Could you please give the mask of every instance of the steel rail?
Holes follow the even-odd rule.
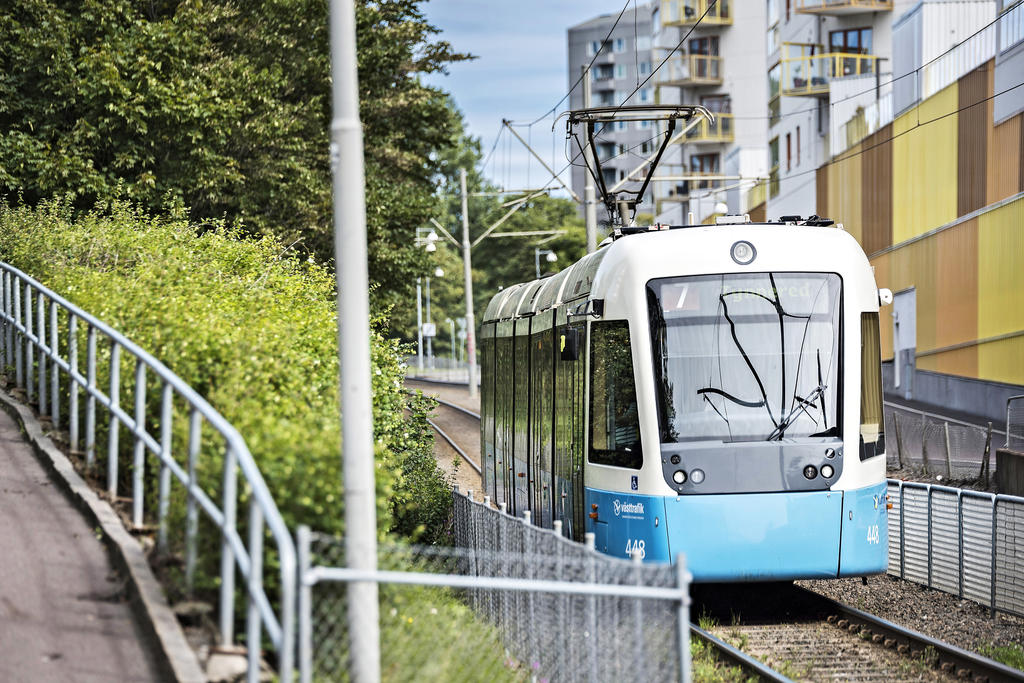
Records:
[[[924,650],[930,647],[935,651],[941,663],[951,663],[957,671],[964,670],[972,672],[977,676],[985,676],[990,683],[1005,681],[1024,681],[1024,672],[1005,665],[977,654],[946,643],[849,606],[803,588],[793,587],[809,594],[811,598],[819,601],[851,622],[896,641],[897,644],[908,646],[912,650]]]
[[[443,429],[432,420],[428,418],[426,419],[429,425],[461,456],[477,473],[482,475],[482,468],[474,462],[456,443]]]
[[[793,683],[791,679],[772,669],[760,661],[738,649],[699,627],[696,623],[690,623],[690,632],[704,641],[713,648],[716,654],[741,668],[747,673],[756,677],[760,680],[775,681],[782,683]]]

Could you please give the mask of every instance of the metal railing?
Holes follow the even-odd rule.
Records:
[[[797,0],[795,10],[798,13],[821,14],[826,15],[830,14],[845,15],[857,12],[891,11],[893,7],[892,0]]]
[[[455,548],[393,546],[380,552],[378,572],[346,570],[341,540],[299,528],[298,541],[300,575],[299,612],[299,667],[302,681],[342,679],[348,657],[345,617],[345,582],[365,579],[381,583],[382,668],[394,680],[492,680],[521,679],[570,681],[613,680],[689,680],[689,575],[684,565],[650,564],[613,558],[562,537],[557,530],[544,530],[458,493],[454,496]],[[428,638],[429,671],[424,672],[423,638]]]
[[[832,79],[841,77],[875,73],[878,56],[837,52],[831,53],[783,58],[783,75],[781,85],[781,95],[788,96],[828,95]]]
[[[711,0],[660,0],[660,20],[662,26],[687,26],[695,24],[699,21],[704,25],[729,25],[733,23],[729,0],[719,0],[715,2]]]
[[[705,118],[700,120],[697,126],[690,129],[686,134],[686,141],[693,142],[725,143],[734,141],[734,118],[732,113],[716,113],[713,122]]]
[[[1024,394],[1007,398],[1006,421],[1006,432],[1004,445],[1006,449],[1024,453]]]
[[[691,54],[678,54],[671,56],[659,72],[658,85],[716,85],[721,84],[723,79],[722,66],[722,57],[713,55]]]
[[[118,501],[122,465],[131,470],[131,522],[139,530],[153,514],[145,509],[147,497],[152,502],[153,473],[147,473],[147,452],[157,461],[156,491],[157,551],[168,554],[173,480],[177,481],[185,498],[183,526],[186,589],[191,592],[196,573],[200,510],[220,533],[219,636],[224,643],[234,642],[236,570],[241,577],[247,600],[245,615],[250,681],[258,680],[261,638],[265,632],[277,653],[280,678],[288,681],[292,672],[296,558],[292,538],[242,437],[208,402],[160,362],[116,330],[62,298],[16,268],[0,262],[0,360],[14,372],[15,383],[29,403],[37,403],[39,415],[50,418],[55,432],[67,424],[67,442],[72,453],[82,454],[87,472],[97,470],[98,413],[105,413],[106,457],[99,456],[106,470],[106,491],[111,501]],[[275,544],[280,582],[277,609],[263,587],[265,551],[263,545],[268,528]],[[200,457],[214,448],[223,453],[218,503],[213,492],[204,490],[199,474],[210,464]],[[248,500],[248,547],[238,531],[239,474]],[[134,386],[122,393],[120,371],[134,359]],[[123,428],[132,440],[130,459],[118,440]],[[150,380],[159,385],[159,404],[146,396]],[[186,414],[187,426],[176,439],[175,417]],[[213,443],[202,435],[204,424],[216,434]],[[175,458],[175,443],[186,450],[186,456]],[[107,392],[99,386],[100,378],[107,379]]]
[[[914,482],[906,482],[889,479],[888,497],[892,507],[888,514],[889,574],[975,601],[998,611],[1024,616],[1024,561],[1020,556],[1020,548],[1024,547],[1024,498]]]

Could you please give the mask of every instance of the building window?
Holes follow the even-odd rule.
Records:
[[[637,40],[637,51],[645,51],[650,49],[651,45],[651,40],[650,36],[639,36]]]
[[[768,101],[769,117],[769,125],[773,125],[778,122],[781,116],[780,107],[780,89],[781,67],[781,63],[777,63],[768,71],[769,89],[769,97]]]
[[[625,121],[616,121],[616,130],[621,131],[628,130],[629,122]]]
[[[651,101],[651,88],[644,88],[639,91],[640,99],[640,103],[646,103]]]
[[[792,167],[792,158],[791,137],[791,133],[786,133],[786,156],[787,162],[786,169],[788,173]]]
[[[870,54],[872,46],[872,28],[861,28],[859,29],[853,29],[834,31],[830,32],[830,52],[837,52],[855,54]]]
[[[770,158],[769,194],[772,199],[779,194],[779,165],[780,161],[779,156],[779,139],[776,137],[769,142]]]
[[[647,129],[651,127],[652,123],[651,121],[643,120],[639,122],[639,128],[642,129]]]
[[[1019,4],[1002,14],[999,19],[999,37],[1000,51],[1004,51],[1024,40],[1024,5]]]
[[[645,62],[640,62],[639,67],[639,71],[640,75],[646,75],[651,73],[651,62],[647,61],[643,61]]]
[[[714,114],[727,113],[731,113],[731,98],[727,95],[714,95],[710,96],[701,96],[701,105],[705,107]]]
[[[690,156],[690,169],[692,174],[699,175],[716,175],[720,173],[720,158],[718,153],[711,153],[709,154],[699,154]],[[691,183],[691,188],[704,189],[715,186],[717,181],[712,179],[702,180]]]
[[[614,41],[614,52],[619,53],[623,52],[625,49],[625,40],[621,38],[616,38]]]
[[[653,146],[650,141],[645,141],[641,143],[641,154],[648,154],[652,152]]]
[[[796,164],[798,168],[801,161],[801,140],[800,129],[799,125],[796,129]]]
[[[600,321],[592,324],[591,335],[590,368],[591,372],[589,461],[593,463],[636,469],[641,467],[643,460],[641,447],[638,413],[628,321]]]
[[[626,72],[625,65],[620,63],[615,65],[614,70],[615,68],[615,78],[621,79],[626,77]]]
[[[717,36],[700,37],[689,40],[689,53],[692,54],[716,56],[719,54],[719,41]]]

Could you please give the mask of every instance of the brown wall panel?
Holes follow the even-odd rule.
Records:
[[[892,216],[893,212],[892,197],[892,127],[890,123],[867,137],[862,144],[863,153],[862,176],[862,245],[866,253],[871,254],[892,245]]]
[[[825,163],[818,168],[816,172],[816,211],[818,216],[832,218],[836,220],[829,212],[829,207],[828,196],[829,192],[828,179],[828,172],[830,163]]]
[[[1024,161],[1022,157],[1022,124],[1024,113],[1008,119],[994,128],[991,147],[988,156],[988,183],[987,204],[994,203],[1020,192],[1024,178],[1022,172]]]
[[[918,357],[916,363],[918,369],[967,377],[978,377],[978,346],[972,346],[948,351],[932,355]]]
[[[958,215],[963,216],[987,205],[986,190],[988,130],[992,119],[992,101],[987,99],[990,95],[990,75],[992,60],[970,72],[959,80],[958,152],[958,172],[957,197]]]
[[[977,217],[931,237],[936,243],[937,251],[934,266],[936,270],[936,320],[935,347],[941,348],[975,340],[978,332],[978,221]],[[977,354],[974,359],[976,373]]]
[[[766,221],[766,202],[762,202],[749,210],[750,220],[755,223]]]

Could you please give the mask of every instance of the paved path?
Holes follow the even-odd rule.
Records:
[[[126,599],[123,578],[118,576],[109,560],[105,546],[39,463],[11,416],[0,409],[0,681],[66,681],[76,683],[98,681],[156,681],[162,678],[152,656],[145,650],[145,638]]]

